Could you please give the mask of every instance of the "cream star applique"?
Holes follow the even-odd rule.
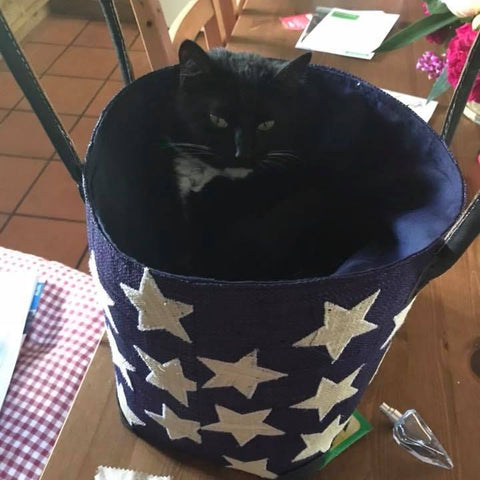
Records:
[[[310,409],[314,409],[318,410],[319,418],[320,422],[326,416],[335,405],[351,397],[359,390],[351,385],[358,375],[362,367],[360,367],[337,384],[331,380],[325,377],[321,379],[319,386],[315,395],[312,397],[298,404],[292,406],[291,408]]]
[[[135,425],[139,425],[144,426],[145,424],[130,408],[128,405],[125,393],[123,387],[122,383],[117,383],[117,395],[120,408],[124,416],[127,421],[131,426]]]
[[[338,305],[329,302],[325,302],[324,307],[324,325],[294,344],[295,347],[309,347],[326,346],[328,352],[334,363],[339,358],[346,347],[353,338],[366,333],[379,327],[372,323],[365,321],[365,317],[381,291],[379,290],[355,306],[351,309],[346,309]]]
[[[395,325],[391,333],[387,339],[382,346],[381,349],[383,349],[390,343],[394,336],[401,327],[403,324],[409,311],[411,308],[415,299],[415,297],[402,311],[393,318],[394,324]]]
[[[152,475],[136,472],[129,470],[121,468],[107,467],[103,466],[99,466],[95,475],[94,480],[173,480],[173,478],[169,476],[162,476]]]
[[[162,364],[144,352],[138,346],[133,346],[150,371],[145,380],[158,388],[165,390],[169,393],[181,403],[188,407],[188,401],[187,392],[192,392],[196,391],[196,383],[188,379],[184,376],[182,367],[179,359],[174,359]]]
[[[275,371],[259,366],[257,362],[257,349],[235,362],[226,362],[218,360],[205,358],[197,358],[203,363],[212,371],[215,375],[201,387],[205,388],[233,387],[250,400],[253,396],[259,383],[268,382],[288,375],[287,374]]]
[[[133,390],[132,384],[127,371],[135,371],[135,367],[129,363],[121,353],[118,348],[115,338],[109,327],[106,328],[107,336],[109,341],[113,364],[116,365],[126,382],[130,389]]]
[[[204,426],[202,426],[202,430],[214,431],[232,434],[241,447],[254,438],[259,435],[268,436],[276,436],[285,434],[286,433],[263,422],[272,410],[270,409],[242,414],[218,405],[214,405],[219,418],[219,422]]]
[[[142,331],[159,330],[164,330],[181,339],[189,343],[192,342],[179,320],[193,312],[193,306],[181,302],[166,298],[159,289],[154,279],[147,268],[145,268],[138,291],[122,283],[120,285],[126,296],[139,312],[138,321],[138,329]]]
[[[324,453],[329,450],[334,439],[343,429],[348,422],[340,423],[341,417],[340,414],[323,432],[314,434],[302,434],[301,437],[307,447],[299,453],[291,462],[295,462],[312,456],[320,452]]]
[[[200,423],[190,420],[183,419],[178,416],[163,403],[163,408],[162,415],[149,411],[145,410],[145,413],[151,417],[155,421],[165,428],[170,439],[173,440],[187,438],[199,444],[202,442],[201,437],[198,431],[200,428]]]
[[[115,305],[113,300],[105,290],[100,280],[98,270],[96,263],[95,255],[94,251],[91,251],[89,261],[89,267],[91,275],[97,294],[97,299],[104,311],[105,315],[114,331],[118,334],[118,329],[114,321],[109,308]]]
[[[259,460],[251,461],[242,461],[238,460],[225,456],[222,457],[231,464],[226,467],[240,470],[256,475],[263,478],[271,479],[275,479],[279,476],[267,470],[267,458]]]

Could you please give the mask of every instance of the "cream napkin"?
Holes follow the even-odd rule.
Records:
[[[94,480],[174,480],[167,476],[163,476],[151,475],[130,470],[114,468],[111,467],[99,466]]]

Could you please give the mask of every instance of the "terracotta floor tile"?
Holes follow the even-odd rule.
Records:
[[[108,77],[116,65],[116,58],[113,50],[102,48],[94,48],[88,47],[72,46],[67,49],[48,71],[48,74],[55,75],[61,75],[84,78],[93,78],[104,79]]]
[[[75,183],[71,178],[63,164],[59,162],[51,162],[42,174],[16,212],[22,214],[83,221],[85,217],[84,205],[77,190]]]
[[[4,119],[9,112],[9,110],[4,109],[0,109],[0,122]]]
[[[73,45],[80,46],[103,48],[109,48],[113,49],[113,44],[107,27],[104,22],[91,21],[78,37],[74,41]],[[138,30],[135,24],[121,23],[122,30],[127,47],[133,43],[138,34]]]
[[[86,20],[62,17],[49,16],[38,25],[27,37],[27,41],[48,43],[64,45],[71,43],[87,24]]]
[[[57,113],[80,115],[94,97],[100,88],[102,84],[101,80],[45,75],[41,80],[41,84],[54,108]],[[30,104],[24,98],[16,108],[19,110],[31,110]]]
[[[55,260],[74,268],[81,257],[87,244],[86,235],[86,228],[84,223],[67,221],[54,220],[31,217],[26,217],[15,215],[9,222],[0,235],[0,245],[5,247],[40,256],[50,260]]]
[[[113,97],[123,86],[123,82],[117,81],[107,81],[88,108],[85,115],[98,117],[103,109]]]
[[[71,130],[73,126],[77,121],[79,117],[79,116],[74,115],[62,114],[58,114],[63,125],[66,130],[69,131]]]
[[[6,71],[4,72],[0,72],[0,108],[6,109],[10,109],[14,107],[22,97],[23,95],[15,80],[15,79],[11,73]]]
[[[97,118],[89,117],[83,117],[71,131],[71,136],[73,140],[76,150],[79,155],[81,160],[84,161],[85,156],[88,144],[90,140],[92,133],[97,121]]]
[[[141,35],[138,35],[136,39],[133,43],[130,48],[130,50],[135,51],[140,51],[144,52],[145,50]]]
[[[2,229],[6,222],[8,218],[8,215],[6,214],[0,213],[0,230]]]
[[[0,156],[0,211],[5,212],[12,212],[29,187],[30,187],[45,164],[42,160],[17,157]]]
[[[147,56],[144,51],[130,51],[129,56],[134,72],[135,78],[142,76],[151,71]],[[122,80],[120,71],[118,65],[115,70],[111,76],[110,75],[110,80]]]
[[[27,59],[27,60],[37,76],[39,76],[45,72],[65,49],[65,46],[28,42],[22,45],[23,51]],[[8,67],[4,62],[0,62],[0,71],[8,71]]]
[[[0,154],[15,155],[37,158],[47,158],[51,156],[54,150],[52,145],[37,118],[33,112],[29,112],[13,111],[0,125]]]

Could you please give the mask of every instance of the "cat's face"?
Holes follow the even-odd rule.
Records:
[[[187,126],[193,143],[203,144],[211,148],[214,154],[209,161],[217,168],[254,168],[264,160],[270,152],[286,151],[291,148],[297,108],[297,92],[311,56],[306,54],[288,63],[261,57],[253,54],[228,52],[224,50],[214,50],[207,54],[193,42],[185,41],[180,48],[180,81],[178,103],[179,112]]]

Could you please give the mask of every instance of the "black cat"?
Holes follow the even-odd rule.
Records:
[[[175,248],[154,266],[176,273],[230,280],[267,280],[290,279],[332,274],[350,255],[372,242],[393,243],[394,239],[390,227],[390,220],[398,211],[416,208],[423,203],[429,188],[416,174],[416,167],[403,152],[389,153],[388,137],[379,143],[375,137],[380,122],[360,95],[350,99],[348,112],[339,115],[336,108],[337,97],[326,87],[313,90],[304,86],[311,54],[307,53],[289,62],[266,58],[250,53],[232,53],[220,48],[205,53],[195,42],[185,41],[180,48],[179,80],[175,108],[175,132],[163,146],[169,161],[163,162],[161,175],[172,180],[167,189],[170,212],[170,238]],[[392,161],[404,160],[402,178],[391,172]]]

